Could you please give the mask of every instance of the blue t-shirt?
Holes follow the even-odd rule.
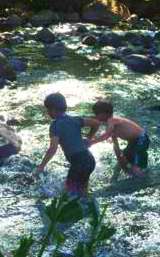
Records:
[[[59,142],[65,155],[68,160],[70,160],[70,157],[79,152],[85,151],[87,148],[82,138],[81,133],[81,129],[84,125],[84,121],[83,118],[79,117],[74,117],[64,114],[58,117],[53,121],[52,122],[50,126],[50,137],[51,137],[55,136],[59,138]]]

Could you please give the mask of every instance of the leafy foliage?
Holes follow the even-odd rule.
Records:
[[[13,257],[23,257],[21,256],[25,257],[27,256],[31,246],[32,246],[32,245],[34,241],[32,237],[33,236],[27,237],[29,238],[25,237],[21,238],[20,243],[20,245],[17,250],[13,251]]]
[[[77,222],[78,220],[83,218],[82,207],[78,198],[71,199],[65,194],[64,194],[58,198],[54,198],[51,202],[45,209],[45,213],[49,220],[49,225],[48,230],[42,239],[38,241],[39,247],[39,251],[36,255],[36,257],[41,257],[43,254],[47,246],[51,243],[55,246],[54,250],[53,257],[58,257],[62,256],[58,248],[65,242],[66,238],[62,231],[59,230],[59,224],[64,224]],[[106,210],[107,206],[105,206],[103,210],[101,216],[100,214],[95,201],[93,200],[88,202],[89,215],[90,225],[90,236],[88,242],[79,242],[74,252],[74,256],[79,257],[92,257],[97,247],[104,241],[109,239],[115,233],[115,229],[109,225],[103,224],[103,220]],[[32,236],[28,237],[23,237],[20,241],[20,245],[17,249],[13,251],[13,257],[27,257],[29,253],[31,247],[34,242]],[[0,253],[0,257],[4,257],[2,253]]]
[[[74,256],[79,257],[83,256],[84,257],[92,257],[94,254],[96,249],[102,242],[107,240],[111,238],[115,232],[115,229],[109,224],[105,225],[103,224],[103,220],[107,207],[106,205],[103,210],[101,216],[99,213],[95,201],[93,201],[89,204],[90,216],[91,234],[90,239],[86,242],[79,242],[74,252]]]

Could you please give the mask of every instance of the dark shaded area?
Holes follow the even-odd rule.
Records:
[[[37,12],[45,9],[49,9],[55,11],[67,13],[77,12],[81,15],[83,10],[87,5],[91,3],[95,3],[97,1],[91,0],[58,0],[60,1],[54,0],[22,0],[24,1],[18,0],[8,0],[6,1],[0,0],[0,8],[2,13],[5,8],[17,9],[18,8],[25,10],[31,10]],[[146,17],[151,18],[157,16],[159,16],[160,11],[160,7],[159,0],[150,0],[148,1],[144,0],[138,1],[140,0],[123,0],[111,1],[113,0],[108,1],[106,0],[106,4],[104,0],[103,2],[109,7],[112,7],[113,4],[121,15],[122,10],[129,9],[131,13],[135,13],[139,15],[141,17]]]
[[[117,0],[120,2],[126,5],[129,9],[131,13],[136,13],[138,16],[143,17],[151,18],[157,16],[159,16],[160,12],[160,4],[159,0],[151,0],[147,1],[143,0],[139,1],[140,0]]]
[[[130,194],[134,192],[137,192],[143,189],[145,189],[151,187],[156,187],[160,185],[160,179],[157,173],[157,176],[154,176],[147,174],[145,178],[129,178],[122,180],[121,180],[114,184],[111,184],[106,187],[96,191],[94,193],[96,196],[101,197],[114,196],[121,193],[124,194]]]

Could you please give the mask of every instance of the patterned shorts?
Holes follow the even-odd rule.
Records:
[[[140,167],[141,168],[146,168],[148,164],[148,155],[147,151],[149,146],[150,141],[148,136],[144,131],[140,136],[133,141],[129,143],[125,149],[124,148],[123,152],[129,163],[133,164],[131,165],[136,165]]]

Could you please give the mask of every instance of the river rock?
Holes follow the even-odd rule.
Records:
[[[156,27],[154,23],[150,20],[146,18],[141,18],[139,19],[133,23],[133,28],[136,29],[147,30],[151,31],[155,31],[156,29]]]
[[[16,45],[18,44],[22,44],[24,42],[24,38],[23,37],[18,35],[15,35],[11,37],[8,41],[8,43]]]
[[[59,21],[59,17],[57,13],[55,13],[50,10],[44,10],[40,12],[35,15],[32,16],[31,21],[32,26],[36,27],[43,26],[41,27],[50,25],[54,22],[55,22]]]
[[[94,35],[89,35],[85,36],[82,40],[82,44],[89,45],[95,45],[98,41],[96,36]]]
[[[9,61],[9,62],[12,68],[17,72],[22,72],[26,70],[27,68],[27,62],[25,58],[20,58],[14,57],[10,60]]]
[[[6,23],[8,26],[8,27],[15,28],[22,25],[23,21],[22,20],[18,15],[14,14],[12,15],[11,16],[7,18]]]
[[[127,55],[124,59],[124,63],[132,70],[136,72],[144,73],[145,74],[149,74],[155,71],[155,67],[156,68],[154,64],[150,58],[146,56],[142,55],[134,54],[130,54],[132,55]]]
[[[103,34],[100,36],[98,41],[101,46],[104,46],[109,45],[114,47],[118,47],[121,46],[125,44],[124,41],[124,37],[115,33],[105,33],[107,34]]]
[[[6,82],[4,78],[0,77],[0,89],[4,88]]]
[[[65,44],[61,42],[56,42],[52,44],[50,44],[45,46],[45,54],[48,58],[49,59],[51,60],[55,58],[60,58],[64,57],[65,53]]]
[[[125,36],[125,39],[131,44],[135,46],[139,46],[139,45],[145,48],[147,48],[151,47],[153,42],[153,38],[149,35],[148,35],[137,34],[137,32],[127,32]]]
[[[43,29],[37,33],[36,38],[42,42],[48,44],[55,42],[55,35],[48,29],[45,28]]]
[[[5,162],[4,164],[7,169],[11,172],[15,172],[16,169],[16,172],[23,172],[30,173],[34,170],[33,169],[35,166],[32,160],[29,159],[29,157],[21,155],[14,155],[10,157],[9,157]]]
[[[128,47],[124,46],[122,47],[118,47],[116,50],[116,55],[118,58],[122,58],[122,60],[125,56],[129,55],[134,54],[134,50]]]
[[[1,53],[0,54],[0,76],[2,80],[2,83],[4,78],[4,80],[7,79],[11,81],[14,81],[16,78],[16,74],[15,72],[9,63],[6,57]]]
[[[88,30],[86,26],[81,24],[81,26],[80,24],[77,28],[77,32],[76,30],[77,34],[81,34],[88,33]]]
[[[0,48],[0,53],[1,53],[8,57],[9,56],[12,54],[12,50],[8,48]]]
[[[7,64],[8,62],[7,58],[4,53],[3,54],[0,50],[0,64]]]
[[[160,31],[158,31],[155,35],[155,40],[158,40],[159,42],[160,38]]]
[[[156,68],[156,69],[160,69],[160,54],[156,55],[155,56],[153,55],[150,57]]]

